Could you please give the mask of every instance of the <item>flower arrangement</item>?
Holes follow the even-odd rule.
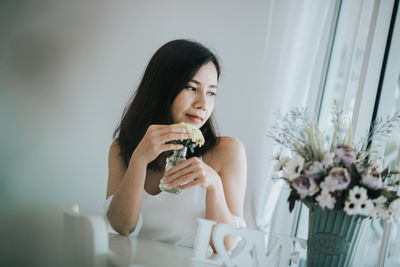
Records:
[[[179,128],[183,128],[187,130],[189,138],[185,140],[178,140],[177,143],[181,143],[182,144],[190,149],[192,153],[194,152],[194,148],[197,146],[201,147],[204,143],[205,141],[204,137],[201,132],[197,127],[186,123],[182,122],[177,124],[172,124],[171,126]]]
[[[384,121],[380,119],[376,120],[368,134],[357,145],[353,144],[351,123],[344,117],[341,109],[336,102],[332,114],[333,134],[330,140],[319,129],[315,118],[311,119],[305,109],[294,109],[284,116],[278,113],[278,122],[272,127],[273,131],[269,135],[275,142],[288,150],[291,156],[275,155],[276,164],[274,168],[276,172],[275,179],[283,179],[292,188],[288,199],[290,212],[292,211],[297,200],[318,205],[323,209],[332,209],[343,210],[349,215],[362,215],[367,217],[392,219],[400,216],[400,196],[396,193],[400,182],[396,175],[400,173],[387,167],[383,169],[376,145],[370,145],[388,136],[395,124],[400,118],[398,113]]]
[[[178,164],[186,159],[187,149],[194,153],[194,148],[197,146],[201,147],[205,141],[204,137],[199,129],[193,125],[182,122],[177,124],[172,124],[171,126],[179,128],[183,128],[187,130],[189,138],[184,140],[179,140],[173,141],[184,146],[179,150],[175,150],[172,155],[167,158],[166,164],[165,171],[167,171]],[[180,189],[178,187],[170,188],[164,183],[164,176],[160,181],[159,187],[162,191],[176,194],[180,193]]]

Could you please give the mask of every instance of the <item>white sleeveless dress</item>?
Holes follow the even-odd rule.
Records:
[[[141,206],[141,211],[138,222],[134,230],[130,236],[164,242],[182,246],[193,247],[195,239],[197,227],[197,218],[205,218],[206,204],[206,189],[199,186],[195,186],[190,188],[183,190],[178,194],[173,194],[161,191],[158,195],[151,195],[144,190]],[[116,233],[109,223],[107,215],[108,211],[113,195],[112,195],[105,201],[105,219],[109,226],[110,231]],[[242,218],[235,216],[237,227],[245,227],[245,223]]]

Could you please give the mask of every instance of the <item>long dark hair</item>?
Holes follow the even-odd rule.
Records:
[[[122,157],[127,167],[132,154],[135,149],[143,137],[148,127],[153,124],[173,124],[171,112],[173,102],[175,98],[179,93],[196,74],[199,69],[205,64],[213,62],[217,71],[218,79],[220,75],[220,66],[216,57],[211,51],[199,43],[187,40],[179,39],[167,43],[157,50],[148,64],[141,81],[130,102],[124,110],[121,121],[118,126],[114,131],[113,138],[118,141]],[[193,154],[188,151],[188,157],[199,156],[215,146],[217,142],[217,133],[211,116],[204,125],[200,128],[205,138],[205,144],[200,148],[196,148]],[[160,156],[148,164],[147,168],[158,171],[163,169],[159,164]]]

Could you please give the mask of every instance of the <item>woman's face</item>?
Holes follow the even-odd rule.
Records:
[[[175,97],[172,107],[172,118],[174,123],[186,122],[199,128],[205,124],[205,123],[211,115],[214,107],[214,98],[216,93],[218,82],[218,78],[217,71],[213,62],[209,62],[201,67],[197,73],[181,92]]]

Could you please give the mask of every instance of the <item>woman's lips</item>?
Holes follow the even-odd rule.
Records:
[[[187,116],[193,121],[194,121],[198,122],[203,120],[203,118],[199,116],[191,114],[186,114],[186,116]]]

